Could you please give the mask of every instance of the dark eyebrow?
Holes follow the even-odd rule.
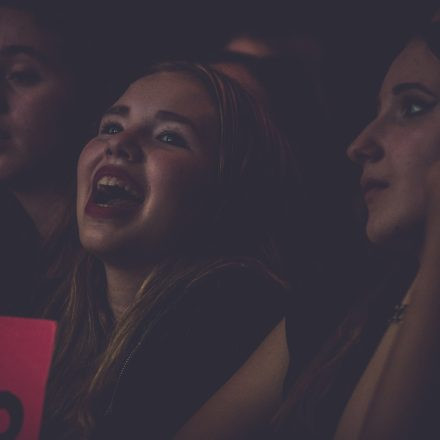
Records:
[[[156,113],[155,117],[160,120],[167,121],[172,121],[181,123],[190,126],[193,130],[198,131],[197,127],[192,120],[180,114],[174,112],[163,110],[161,110]]]
[[[0,50],[0,54],[3,56],[11,57],[22,54],[27,55],[36,59],[36,60],[49,65],[49,58],[43,53],[35,48],[31,46],[21,45],[10,45],[5,47]]]
[[[410,90],[415,90],[413,89],[419,90],[435,98],[437,98],[437,97],[433,92],[423,85],[419,83],[415,82],[410,82],[406,83],[401,83],[397,85],[392,88],[392,92],[395,96],[403,92]]]
[[[103,116],[110,115],[115,115],[119,116],[126,117],[129,115],[130,111],[129,107],[125,105],[116,105],[109,108],[109,109],[104,112]]]

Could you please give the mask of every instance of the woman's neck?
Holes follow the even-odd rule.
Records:
[[[117,267],[113,265],[104,264],[107,282],[107,293],[110,306],[113,312],[114,317],[118,321],[128,308],[134,301],[135,297],[148,273],[148,270],[130,269]]]
[[[33,189],[25,191],[12,191],[15,196],[33,222],[40,236],[43,240],[47,240],[56,229],[60,222],[69,204],[68,196],[60,191],[45,188],[43,189]]]

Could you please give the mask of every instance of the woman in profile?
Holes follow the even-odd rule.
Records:
[[[35,2],[1,1],[0,6],[0,196],[2,203],[1,229],[0,314],[23,315],[33,314],[35,303],[40,303],[39,292],[48,290],[63,276],[60,271],[71,253],[68,223],[71,223],[74,174],[79,148],[88,136],[92,120],[101,105],[102,92],[97,79],[99,72],[92,69],[97,65],[90,51],[93,44],[83,45],[87,32],[78,33],[78,23],[73,27],[73,18],[66,13],[59,13],[57,8],[48,8]],[[46,278],[43,289],[40,278]]]
[[[439,183],[440,173],[440,113],[439,109],[440,87],[440,23],[432,23],[412,39],[392,63],[384,79],[379,95],[380,108],[376,117],[364,130],[348,149],[349,158],[362,167],[361,188],[368,214],[366,232],[370,241],[383,247],[394,248],[414,261],[414,271],[404,274],[403,279],[410,279],[409,288],[376,292],[362,310],[364,315],[353,326],[358,336],[350,341],[343,368],[355,361],[359,366],[353,377],[354,381],[337,425],[335,439],[391,439],[437,438],[440,434],[437,419],[440,357],[438,340],[440,317],[439,301],[440,211]],[[362,355],[356,355],[357,346],[363,347]]]
[[[223,383],[227,380],[282,317],[284,284],[279,277],[281,266],[276,243],[282,236],[285,205],[297,183],[291,150],[266,113],[238,84],[207,66],[181,63],[157,65],[133,84],[103,116],[98,134],[83,148],[78,165],[77,217],[80,239],[85,251],[76,263],[71,280],[60,292],[60,298],[67,298],[61,311],[57,349],[47,401],[45,437],[100,438],[169,438],[198,407]]]
[[[378,114],[348,149],[348,157],[362,168],[361,187],[368,214],[366,229],[369,240],[377,246],[398,252],[401,267],[379,288],[364,298],[353,310],[307,367],[299,370],[296,360],[302,357],[295,344],[301,336],[284,329],[281,324],[270,334],[246,363],[186,425],[176,439],[231,439],[258,438],[258,433],[272,425],[268,438],[305,439],[370,440],[425,439],[438,438],[440,434],[438,423],[440,354],[438,340],[440,329],[440,281],[439,277],[440,249],[440,23],[432,23],[411,40],[390,66],[380,90]],[[288,382],[284,402],[275,410],[282,398],[288,351],[291,359],[291,368],[298,376],[291,386]],[[223,419],[220,423],[214,414],[223,409]],[[287,316],[288,325],[293,314]],[[239,392],[242,397],[233,399]]]

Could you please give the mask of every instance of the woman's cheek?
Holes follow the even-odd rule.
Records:
[[[91,183],[93,170],[97,160],[96,150],[93,147],[92,142],[91,142],[85,146],[80,155],[78,160],[77,171],[77,188],[78,208],[83,205],[85,205],[85,201],[87,190]]]

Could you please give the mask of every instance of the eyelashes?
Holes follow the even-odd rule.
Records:
[[[166,130],[162,132],[155,138],[165,143],[184,148],[185,148],[189,147],[185,139],[179,134],[173,131]]]
[[[395,117],[408,120],[422,116],[428,113],[435,108],[439,103],[438,99],[430,96],[429,98],[424,95],[422,97],[420,93],[408,92],[390,98],[386,98],[383,102],[380,99],[377,104],[376,114],[375,117],[378,117],[385,112],[389,114],[393,114]]]
[[[38,71],[34,69],[21,69],[13,70],[5,75],[6,79],[11,82],[20,86],[27,87],[35,85],[41,81],[41,77]]]
[[[419,98],[409,97],[405,97],[403,100],[401,109],[403,117],[407,117],[411,118],[423,115],[433,109],[437,103],[436,101],[427,101]]]
[[[123,128],[121,124],[114,122],[107,122],[102,124],[99,130],[99,134],[103,134],[114,135],[118,133],[123,131]]]
[[[180,134],[173,130],[163,130],[154,138],[161,142],[172,145],[178,147],[184,148],[188,148],[188,144],[185,138]],[[120,123],[112,121],[103,122],[99,130],[99,134],[110,135],[115,135],[125,130]]]

